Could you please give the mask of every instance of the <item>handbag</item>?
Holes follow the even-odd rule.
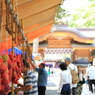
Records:
[[[82,86],[85,82],[85,80],[84,77],[82,81],[79,81],[79,82]]]

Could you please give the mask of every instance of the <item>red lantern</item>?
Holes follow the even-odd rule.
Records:
[[[8,74],[6,72],[2,72],[4,73],[1,73],[1,78],[6,79],[8,80],[9,78]]]
[[[4,85],[1,84],[0,87],[0,92],[4,91]]]
[[[2,85],[8,85],[9,84],[9,80],[3,79],[2,81]]]
[[[4,72],[5,70],[6,72],[7,66],[3,63],[0,64],[1,65],[0,68],[0,73]]]
[[[9,85],[5,85],[4,89],[7,93],[10,89],[10,86]]]

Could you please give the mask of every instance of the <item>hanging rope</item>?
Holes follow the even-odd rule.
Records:
[[[25,58],[25,47],[24,44],[25,42],[22,37],[22,52],[23,50],[22,55],[24,60]],[[24,28],[23,23],[24,25],[22,18],[21,21],[21,25],[23,30]]]
[[[0,57],[2,54],[2,29],[0,29]]]
[[[14,23],[13,16],[11,13],[11,26],[12,38],[12,54],[14,54],[14,26],[13,28],[14,24],[13,26]],[[14,6],[14,0],[11,0],[11,5],[12,3],[13,8],[12,12],[14,12],[15,8],[14,9],[15,4]],[[12,95],[14,95],[14,84],[12,82]]]
[[[2,55],[2,30],[1,30],[2,18],[3,6],[3,0],[0,0],[0,55]]]
[[[11,26],[11,17],[10,10],[10,6],[8,5],[12,5],[11,4],[10,0],[9,1],[9,2],[6,0],[5,5],[6,3],[6,27],[5,27],[9,34],[12,35]]]
[[[15,24],[15,43],[17,46],[17,35],[18,29],[17,24]]]
[[[0,31],[1,33],[1,28],[2,18],[3,6],[3,0],[0,0]]]
[[[18,15],[19,15],[18,11],[18,7],[16,7],[15,13],[16,12],[19,20],[19,16]],[[16,6],[18,6],[18,0],[16,0],[15,5],[16,3]]]
[[[3,0],[0,1],[0,57],[2,55],[1,43],[2,43],[2,31],[1,31],[1,23],[2,23],[2,12],[3,12]],[[1,78],[1,74],[0,74],[0,78]],[[0,81],[0,85],[1,85],[1,81]],[[2,64],[0,63],[0,64]],[[0,66],[1,67],[1,65]],[[1,88],[0,89],[1,89]]]
[[[30,46],[28,40],[26,42],[26,48],[27,54],[30,60],[31,63],[32,60],[32,53],[30,49]]]
[[[8,34],[6,30],[6,51],[8,48]]]

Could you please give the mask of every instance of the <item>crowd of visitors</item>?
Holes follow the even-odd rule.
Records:
[[[91,61],[91,66],[90,66],[86,69],[86,73],[85,74],[81,68],[81,66],[74,66],[74,63],[73,65],[71,59],[67,57],[66,59],[65,57],[65,62],[61,62],[61,65],[60,63],[59,67],[62,71],[60,74],[60,80],[59,84],[58,93],[60,93],[62,95],[80,95],[82,94],[83,86],[83,85],[85,82],[88,87],[90,92],[93,93],[94,93],[93,86],[93,84],[95,88],[95,73],[92,72],[95,72],[95,65],[94,67]],[[75,72],[75,70],[78,76],[78,78],[76,77]],[[73,80],[74,81],[76,82],[74,84]],[[73,78],[74,75],[74,79]],[[67,90],[68,88],[68,92]]]
[[[22,70],[24,81],[24,85],[20,84],[18,84],[18,88],[15,89],[14,92],[17,93],[20,91],[23,91],[24,93],[24,95],[45,95],[46,88],[48,75],[47,71],[45,69],[45,65],[46,64],[42,63],[39,65],[39,69],[35,64],[31,63],[31,64],[33,68],[33,70],[30,69],[30,64],[25,60],[23,60],[23,65]],[[36,76],[34,72],[37,71],[38,73],[38,77]]]
[[[73,64],[72,63],[71,58],[67,57],[68,58],[65,58],[64,62],[60,62],[59,67],[61,71],[60,74],[60,78],[58,90],[58,93],[62,95],[81,95],[83,89],[83,85],[85,82],[88,87],[90,92],[93,93],[93,83],[95,88],[95,73],[92,72],[95,72],[95,66],[91,65],[92,66],[87,67],[86,72],[85,74],[81,68],[81,66],[76,66]],[[24,93],[24,95],[45,95],[46,89],[47,84],[48,74],[47,70],[45,68],[45,64],[43,63],[39,64],[39,66],[38,68],[35,64],[31,63],[31,64],[33,68],[33,69],[34,70],[30,69],[30,64],[25,60],[23,60],[23,64],[22,71],[24,78],[23,76],[24,82],[23,86],[22,84],[18,84],[18,88],[14,89],[14,92],[17,93],[20,91],[23,91]],[[37,72],[38,74],[38,76],[36,76],[34,72]]]

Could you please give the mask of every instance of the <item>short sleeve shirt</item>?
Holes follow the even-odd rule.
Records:
[[[24,95],[37,95],[38,91],[37,90],[37,79],[35,75],[33,74],[35,73],[30,70],[28,70],[27,73],[24,74],[24,86],[32,85],[32,89],[28,91],[26,91],[25,90]]]

